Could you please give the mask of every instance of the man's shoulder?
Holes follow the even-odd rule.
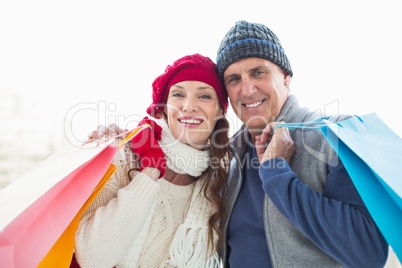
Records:
[[[322,115],[321,113],[317,112],[310,112],[312,111],[305,113],[305,114],[304,118],[298,123],[319,122],[324,122],[324,120],[326,120],[334,122],[339,122],[344,120],[353,116],[353,115],[348,114],[328,115]],[[294,122],[297,123],[299,122]]]

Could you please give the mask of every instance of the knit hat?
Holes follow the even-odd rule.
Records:
[[[164,73],[155,79],[152,85],[153,87],[153,94],[152,92],[153,103],[147,108],[147,113],[156,118],[160,117],[160,113],[163,109],[166,103],[169,90],[172,85],[184,81],[198,81],[206,83],[213,87],[216,92],[221,105],[226,114],[228,103],[228,98],[227,93],[217,73],[216,64],[212,62],[210,58],[197,54],[185,56],[175,61],[172,65],[168,65]]]
[[[251,23],[244,21],[238,21],[227,33],[221,42],[217,55],[217,67],[220,78],[223,78],[223,73],[229,65],[244,58],[253,57],[263,58],[275,64],[291,76],[293,76],[293,73],[287,57],[277,36],[268,28],[264,24]]]

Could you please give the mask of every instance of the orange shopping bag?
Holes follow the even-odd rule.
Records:
[[[75,232],[78,226],[79,217],[101,189],[116,169],[111,163],[119,147],[110,143],[100,147],[94,142],[78,148],[71,145],[49,157],[18,180],[0,191],[0,258],[2,267],[54,267],[55,262],[60,267],[68,267],[70,263],[73,252]],[[139,129],[135,129],[127,139],[132,137]]]

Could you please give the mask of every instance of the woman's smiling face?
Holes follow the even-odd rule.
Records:
[[[169,127],[174,137],[181,142],[197,149],[201,149],[206,144],[214,129],[217,121],[221,118],[223,114],[218,97],[213,87],[203,82],[197,81],[183,81],[173,85],[170,87],[168,96],[164,111],[167,117]]]

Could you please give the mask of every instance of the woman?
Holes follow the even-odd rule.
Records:
[[[218,257],[217,250],[223,239],[218,225],[223,213],[223,200],[221,195],[226,183],[228,170],[223,160],[229,158],[228,139],[228,123],[225,116],[228,105],[227,94],[217,74],[215,65],[209,58],[196,54],[181,58],[166,68],[165,72],[153,82],[153,102],[146,112],[160,120],[156,122],[145,117],[139,125],[149,124],[151,127],[146,128],[133,138],[131,145],[121,149],[113,162],[118,168],[105,187],[80,219],[80,224],[76,234],[75,255],[81,267],[218,267]]]

